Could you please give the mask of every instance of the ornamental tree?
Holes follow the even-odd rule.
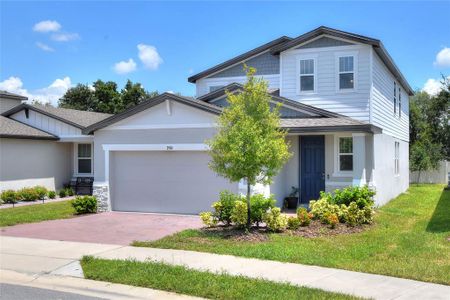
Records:
[[[281,169],[290,157],[289,146],[285,139],[287,132],[280,127],[280,116],[279,112],[280,104],[271,109],[270,104],[271,97],[268,92],[268,85],[266,81],[254,77],[256,69],[243,66],[248,76],[242,92],[235,94],[227,92],[228,105],[218,119],[219,131],[212,139],[207,141],[210,148],[211,161],[209,165],[212,170],[233,182],[245,180],[247,187],[246,197],[247,201],[247,229],[251,225],[250,221],[251,209],[250,204],[251,186],[258,183],[265,184],[270,184],[273,178]]]

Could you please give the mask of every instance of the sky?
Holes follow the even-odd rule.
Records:
[[[283,35],[295,37],[322,25],[371,37],[381,40],[413,89],[424,89],[432,93],[438,92],[441,75],[450,76],[450,1],[350,2],[335,1],[331,2],[286,2],[282,1],[210,2],[101,1],[97,2],[77,1],[37,1],[33,2],[0,0],[0,89],[25,95],[38,100],[55,104],[68,88],[80,83],[89,84],[98,79],[115,81],[121,89],[127,79],[142,83],[147,90],[160,92],[171,91],[190,96],[195,95],[195,85],[187,82],[187,77]]]

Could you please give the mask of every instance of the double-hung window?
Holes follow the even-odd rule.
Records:
[[[351,137],[339,137],[338,142],[338,170],[341,171],[353,171],[353,138]]]
[[[394,145],[394,173],[395,175],[399,175],[399,142],[395,142]]]
[[[309,59],[301,59],[299,62],[299,91],[300,93],[309,92],[314,92],[315,90],[315,67],[316,69],[315,63],[315,59],[311,58],[307,58]]]
[[[79,143],[77,147],[77,170],[78,174],[92,174],[92,144],[88,143]]]
[[[399,86],[398,93],[398,106],[399,114],[399,118],[401,118],[401,104],[402,106],[401,99],[401,89]]]
[[[355,87],[355,57],[353,56],[340,56],[338,61],[339,73],[338,71],[339,90],[347,90],[354,89]]]
[[[394,96],[393,100],[394,106],[394,116],[396,115],[397,105],[397,96],[396,94],[397,90],[396,86],[396,82],[394,82]]]

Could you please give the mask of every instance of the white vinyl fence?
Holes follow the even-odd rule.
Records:
[[[420,182],[418,182],[418,180],[419,172],[410,172],[410,183],[427,183],[444,184],[448,184],[449,181],[450,163],[449,161],[441,161],[437,170],[430,171],[424,172],[422,171],[420,175]]]

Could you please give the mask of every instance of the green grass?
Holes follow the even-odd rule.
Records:
[[[39,222],[47,220],[62,219],[73,217],[75,212],[69,201],[63,201],[61,202],[57,202],[31,205],[27,206],[22,206],[11,208],[0,209],[0,227],[6,226],[10,226],[18,224],[27,223],[32,223]]]
[[[112,260],[98,259],[91,257],[83,257],[81,264],[86,278],[90,279],[163,290],[183,294],[214,299],[358,299],[354,297],[310,288],[293,286],[288,284],[276,283],[259,279],[251,279],[240,276],[232,276],[224,274],[216,274],[188,269],[181,266],[172,266],[164,263],[148,262],[140,262],[128,260]]]
[[[421,185],[411,187],[408,192],[401,195],[378,210],[375,219],[375,224],[369,229],[361,233],[328,237],[306,238],[284,234],[271,234],[268,241],[262,242],[253,242],[237,241],[199,230],[186,230],[153,242],[134,242],[133,246],[180,249],[235,255],[239,256],[323,266],[393,276],[450,285],[450,191],[443,191],[444,185]]]

